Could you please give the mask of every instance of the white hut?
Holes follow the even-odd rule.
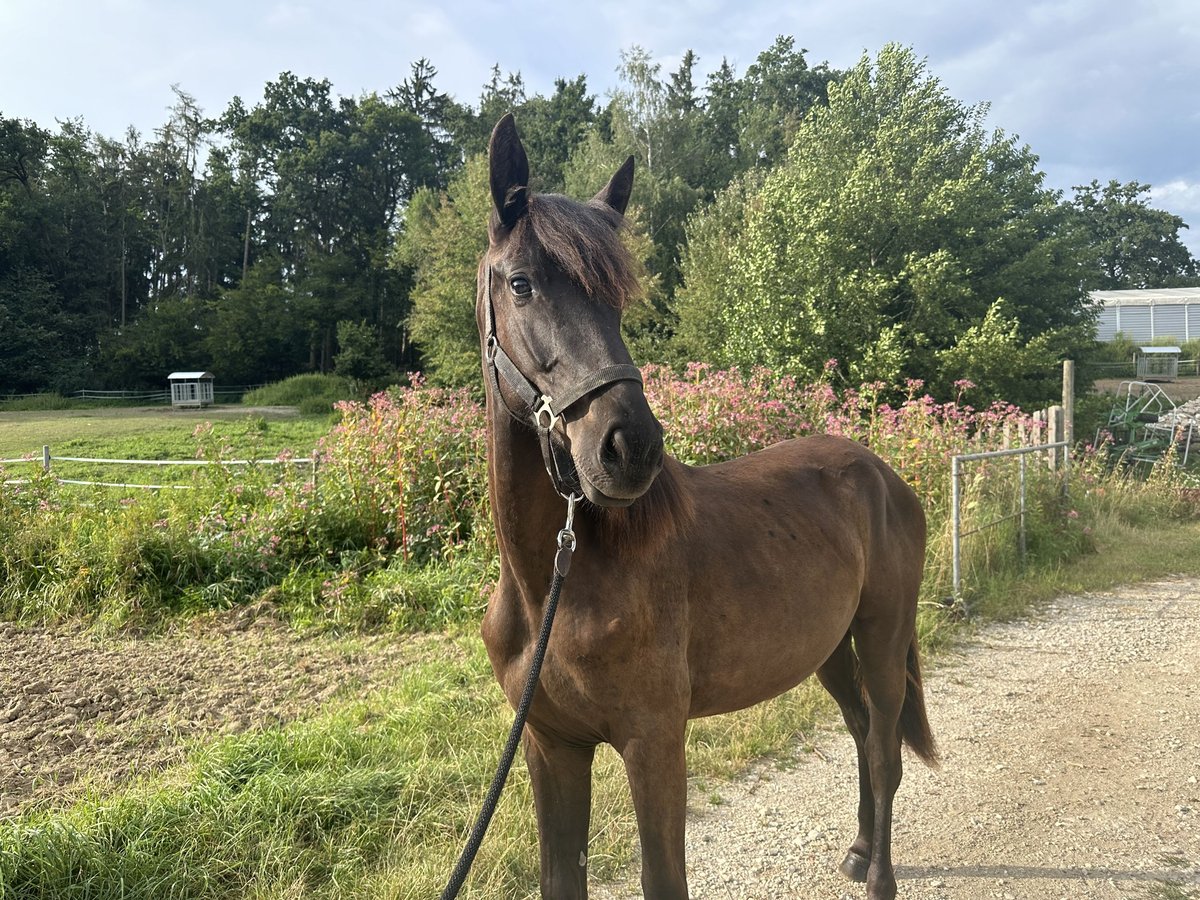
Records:
[[[1178,376],[1179,363],[1182,350],[1177,346],[1139,346],[1136,356],[1136,370],[1137,378],[1142,381],[1174,381]]]
[[[209,372],[173,372],[169,376],[172,407],[203,407],[214,403],[214,375]]]

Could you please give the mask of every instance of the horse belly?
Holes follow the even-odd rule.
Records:
[[[742,709],[773,697],[797,685],[821,666],[846,635],[858,606],[857,590],[845,589],[816,598],[797,595],[794,585],[790,591],[747,597],[740,604],[720,604],[700,611],[693,603],[693,638],[689,662],[691,678],[691,718]]]
[[[823,538],[801,523],[785,524],[739,547],[736,554],[714,551],[701,579],[694,583],[689,600],[691,632],[689,659],[692,689],[691,714],[699,717],[751,706],[796,686],[821,666],[845,636],[858,609],[864,576],[862,554],[846,549],[854,545],[852,540],[841,541],[838,553],[823,544]]]

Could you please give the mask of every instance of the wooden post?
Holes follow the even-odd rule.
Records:
[[[1075,364],[1073,360],[1063,360],[1062,402],[1064,419],[1063,435],[1062,439],[1070,444],[1074,444],[1074,404],[1075,382]]]
[[[1064,441],[1064,411],[1063,406],[1050,406],[1046,411],[1047,415],[1047,430],[1046,443],[1058,443]],[[1049,469],[1054,472],[1058,467],[1058,455],[1057,450],[1052,450],[1047,452]]]

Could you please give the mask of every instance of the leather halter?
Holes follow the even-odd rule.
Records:
[[[565,498],[584,496],[571,453],[560,441],[554,438],[554,430],[568,409],[589,394],[620,381],[633,381],[643,385],[642,373],[636,366],[625,364],[606,366],[584,377],[554,397],[542,392],[519,368],[500,345],[497,337],[492,296],[492,267],[485,261],[487,276],[485,314],[485,355],[495,388],[496,398],[516,420],[532,424],[538,434],[546,469],[557,492]],[[519,414],[509,406],[500,389],[501,380],[518,396],[526,408],[525,414]]]

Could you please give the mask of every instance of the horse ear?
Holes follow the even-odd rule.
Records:
[[[499,221],[505,228],[511,228],[526,211],[528,200],[529,169],[527,156],[519,138],[512,113],[506,113],[495,126],[489,142],[490,186],[495,211]]]
[[[634,169],[634,158],[631,154],[605,187],[594,196],[593,200],[604,203],[624,216],[632,192]]]

